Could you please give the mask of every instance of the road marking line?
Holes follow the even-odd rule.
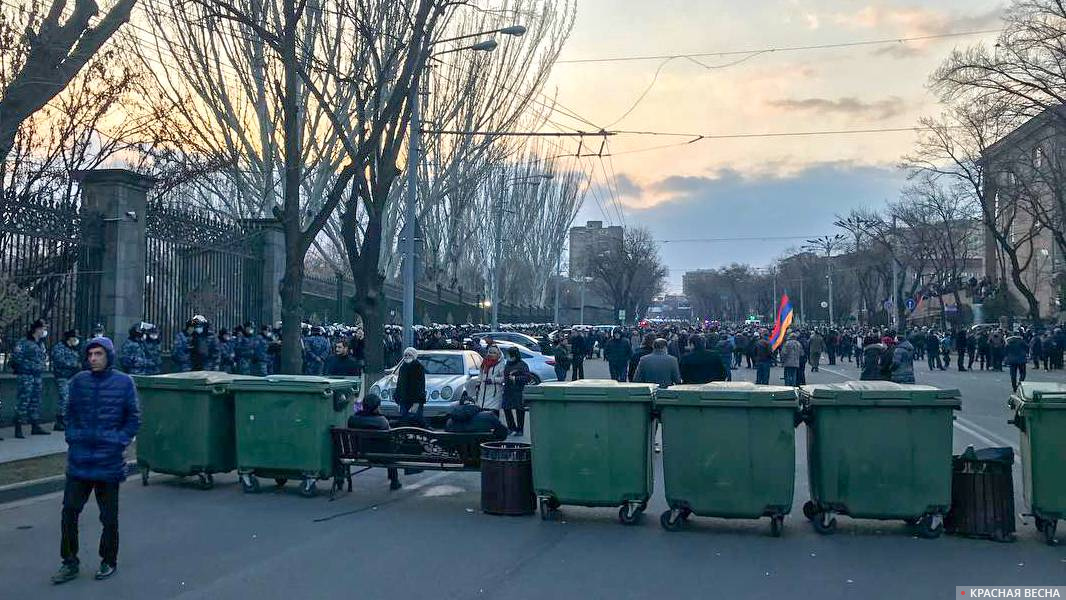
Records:
[[[956,422],[961,422],[965,425],[982,433],[996,441],[998,443],[1012,447],[1017,451],[1018,447],[1017,445],[1006,438],[995,433],[986,428],[978,425],[972,421],[959,416]]]
[[[958,429],[967,433],[982,442],[991,445],[997,445],[997,442],[971,429],[965,425],[956,421],[953,425]]]

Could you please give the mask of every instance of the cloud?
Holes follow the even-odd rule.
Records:
[[[859,207],[878,207],[897,196],[906,182],[905,174],[897,169],[842,161],[810,165],[788,174],[752,174],[724,168],[702,176],[668,176],[643,185],[646,194],[667,196],[668,200],[653,207],[627,209],[627,224],[647,226],[658,240],[731,239],[727,242],[671,242],[662,244],[661,253],[671,271],[671,283],[678,288],[684,270],[716,267],[736,262],[765,265],[807,237],[832,233],[834,217]],[[595,203],[587,200],[578,221],[603,219]],[[777,239],[749,239],[769,236]]]
[[[889,7],[868,5],[851,12],[838,12],[827,15],[822,19],[849,29],[875,29],[904,38],[910,38],[995,29],[1001,27],[1004,10],[1002,6],[976,14],[963,14],[928,8],[912,7]],[[919,40],[877,47],[871,53],[876,56],[886,56],[894,58],[910,58],[926,54],[938,41],[934,40]]]
[[[639,198],[643,191],[640,185],[624,173],[618,173],[614,179],[614,185],[615,189],[620,196],[628,198]]]
[[[864,101],[854,97],[842,97],[838,99],[817,98],[787,99],[769,101],[769,106],[789,111],[808,111],[823,115],[842,115],[858,118],[880,120],[888,120],[901,115],[907,111],[907,104],[901,97],[892,96],[881,100],[871,101]]]

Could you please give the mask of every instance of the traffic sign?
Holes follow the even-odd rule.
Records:
[[[884,301],[883,306],[886,311],[890,311],[893,309],[894,305],[893,301],[891,299],[887,299],[889,300]]]
[[[908,310],[913,312],[917,308],[917,304],[914,298],[909,298],[905,301],[905,305]]]

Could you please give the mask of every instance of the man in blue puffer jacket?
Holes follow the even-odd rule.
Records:
[[[79,372],[70,380],[66,428],[66,440],[68,444],[66,480],[62,513],[61,568],[52,578],[53,583],[63,583],[77,577],[79,571],[78,548],[78,518],[90,495],[95,492],[103,527],[100,547],[101,565],[94,577],[99,580],[110,578],[116,571],[118,546],[118,499],[119,485],[125,478],[124,452],[134,438],[140,426],[140,408],[135,386],[129,376],[114,369],[115,353],[112,341],[104,336],[89,340],[85,350],[89,370]]]

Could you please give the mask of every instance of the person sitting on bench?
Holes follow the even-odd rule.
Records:
[[[508,438],[508,430],[492,410],[482,409],[474,404],[457,404],[449,409],[449,416],[445,426],[445,432],[466,433],[492,433],[499,442]]]
[[[349,429],[357,429],[383,431],[387,431],[391,429],[389,422],[379,411],[381,400],[376,394],[368,394],[363,400],[361,409],[349,417],[347,425]],[[399,490],[402,486],[396,468],[387,468],[390,485],[390,490]]]

